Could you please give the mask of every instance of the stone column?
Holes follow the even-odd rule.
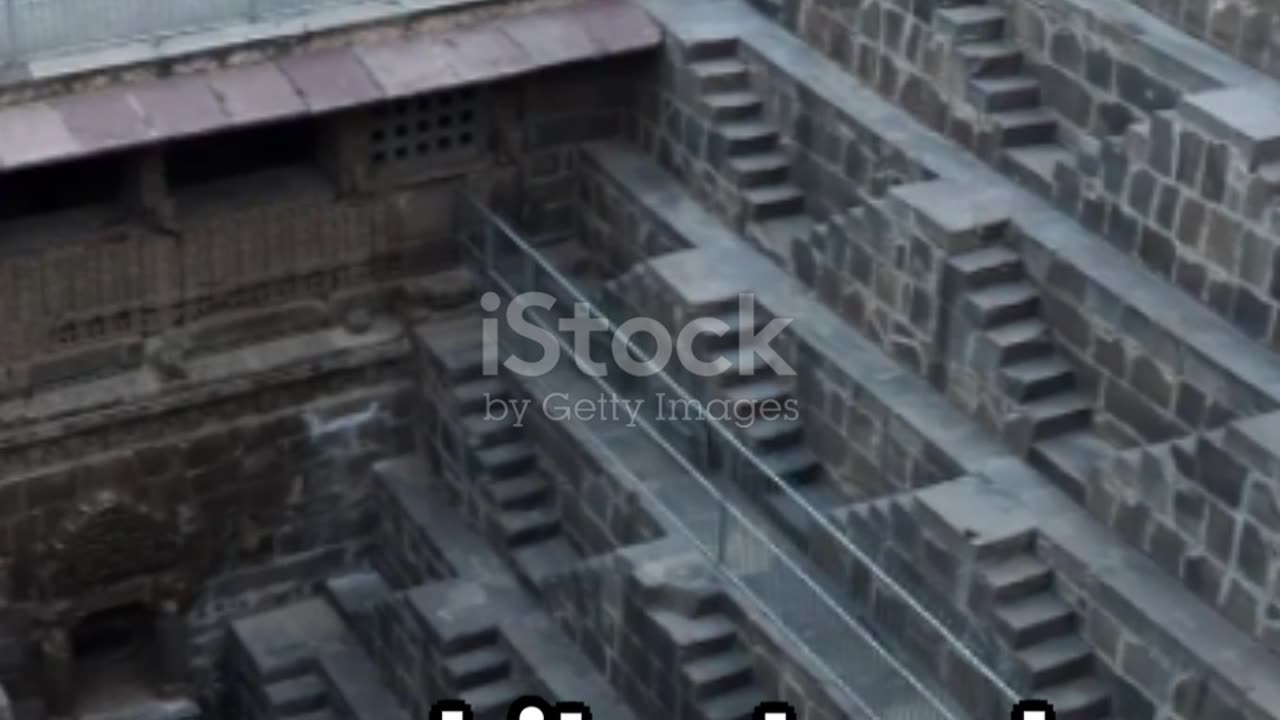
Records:
[[[167,695],[179,694],[187,681],[189,672],[189,658],[186,623],[176,601],[169,599],[161,602],[156,621],[155,632],[160,691]]]
[[[172,230],[176,227],[176,220],[173,200],[168,187],[166,175],[166,158],[161,148],[150,148],[139,152],[133,161],[128,176],[125,180],[124,199],[128,206],[159,229]]]
[[[363,115],[356,113],[342,113],[323,120],[320,142],[318,162],[342,196],[358,195],[368,188],[366,148],[362,138],[365,127]]]
[[[47,629],[41,640],[42,667],[44,683],[43,687],[47,713],[52,718],[69,718],[74,711],[75,695],[74,660],[69,636],[65,629],[57,627]]]

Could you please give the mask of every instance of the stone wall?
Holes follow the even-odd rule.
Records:
[[[774,346],[791,367],[804,369],[796,377],[796,394],[808,442],[837,481],[846,486],[877,494],[929,484],[958,475],[959,467],[906,423],[896,408],[882,402],[855,376],[793,324],[784,330]],[[621,184],[618,177],[600,163],[600,155],[586,152],[580,164],[584,181],[600,185],[589,193],[584,212],[615,219],[604,234],[622,248],[684,247],[692,241],[633,194],[644,189]],[[693,260],[688,257],[695,249],[658,256],[638,268],[627,284],[628,300],[651,316],[678,327],[688,314],[700,312],[683,297],[691,288],[671,285],[666,276]],[[622,225],[618,218],[635,218]],[[882,339],[892,343],[892,332]],[[757,312],[772,312],[767,305]]]
[[[1225,430],[1182,441],[1132,450],[1116,456],[1094,472],[1088,491],[1088,504],[1092,513],[1133,546],[1142,549],[1158,565],[1241,630],[1280,652],[1280,604],[1276,601],[1280,578],[1280,486],[1276,481],[1274,456],[1268,445],[1274,437],[1274,414],[1229,424]]]
[[[1059,166],[1055,193],[1058,204],[1157,275],[1178,286],[1254,339],[1280,348],[1280,333],[1275,326],[1278,290],[1274,265],[1280,177],[1276,176],[1274,143],[1280,136],[1280,115],[1265,101],[1246,90],[1220,90],[1185,97],[1177,111],[1154,113],[1148,122],[1134,127],[1125,139],[1106,142],[1101,163],[1081,165],[1078,169]],[[1258,119],[1246,130],[1238,120],[1246,115]]]
[[[1220,0],[1212,3],[1201,0],[1129,0],[1142,9],[1159,17],[1180,30],[1208,43],[1255,67],[1273,74],[1280,72],[1280,45],[1271,31],[1280,16],[1280,6],[1273,0]]]
[[[1271,259],[1274,251],[1270,210],[1277,186],[1266,142],[1275,137],[1275,112],[1247,91],[1199,91],[1223,82],[1215,77],[1194,77],[1157,57],[1158,53],[1127,43],[1121,23],[1072,5],[1052,6],[1009,0],[998,5],[1005,10],[1005,35],[1020,48],[1025,69],[1037,79],[1041,98],[1059,120],[1059,143],[1073,151],[1072,160],[1058,164],[1051,192],[1059,206],[1105,240],[1180,287],[1252,337],[1276,345]],[[965,88],[966,68],[957,58],[949,29],[930,11],[909,12],[890,2],[833,3],[822,0],[797,0],[783,14],[783,22],[819,50],[920,121],[995,164],[999,145]],[[1231,145],[1229,138],[1241,134],[1230,119],[1246,112],[1265,121],[1243,145]],[[1213,9],[1214,17],[1236,18],[1241,10],[1233,3],[1223,3]],[[779,121],[785,132],[790,125],[785,108]],[[1205,18],[1210,11],[1200,2],[1202,13],[1187,16]]]
[[[177,524],[184,552],[183,574],[196,584],[187,617],[194,666],[202,673],[218,653],[226,620],[310,595],[328,574],[361,562],[376,525],[363,486],[349,483],[350,474],[384,456],[405,452],[410,442],[406,385],[392,381],[395,365],[384,364],[336,371],[295,386],[257,387],[254,394],[184,409],[203,418],[194,428],[185,424],[181,413],[118,419],[111,425],[57,440],[72,442],[84,452],[6,478],[3,494],[8,557],[15,559],[19,575],[27,568],[27,552],[41,547],[42,539],[53,536],[76,508],[107,493],[144,506]],[[7,664],[0,672],[20,695],[30,693],[37,679],[24,674],[39,665],[28,657],[27,603],[42,600],[18,594],[6,623]],[[121,553],[100,561],[127,564],[130,553],[145,557],[138,547],[70,547],[72,553]],[[59,446],[52,443],[23,449],[54,461]],[[29,581],[14,579],[12,593],[34,592]]]
[[[663,576],[669,573],[676,586],[694,584],[719,590],[724,606],[751,661],[756,685],[768,699],[781,699],[791,704],[802,720],[826,720],[838,717],[862,718],[861,710],[841,703],[835,690],[817,678],[806,662],[796,657],[795,647],[728,585],[721,582],[703,558],[676,541],[663,541],[628,548],[592,559],[550,588],[546,602],[566,633],[579,644],[641,718],[669,715],[690,702],[679,676],[669,671],[679,656],[679,646],[654,628],[646,612],[665,591]]]
[[[956,45],[970,39],[937,18],[935,7],[880,0],[860,3],[833,2],[829,0],[788,0],[781,18],[785,26],[885,97],[904,108],[925,125],[991,158],[997,143],[980,109],[972,104],[966,81],[970,68],[955,54]],[[1017,42],[1024,55],[1024,69],[1040,82],[1044,100],[1075,136],[1112,135],[1123,130],[1133,117],[1174,106],[1180,89],[1148,71],[1123,42],[1111,40],[1112,34],[1092,25],[1080,10],[1010,0],[995,4],[1006,10],[1005,36]]]

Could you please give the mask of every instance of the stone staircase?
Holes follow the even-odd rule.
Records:
[[[1059,162],[1074,163],[1073,153],[1063,140],[1056,115],[1044,105],[1040,81],[1025,68],[1023,55],[1017,44],[1008,38],[1006,12],[985,0],[943,0],[934,17],[934,23],[939,32],[953,38],[955,55],[967,71],[966,92],[970,101],[986,115],[997,137],[999,165],[1019,182],[1044,195],[1052,194],[1055,168]]]
[[[830,479],[808,443],[794,392],[794,378],[780,376],[747,342],[770,320],[755,311],[745,313],[736,297],[707,303],[694,310],[695,322],[717,320],[729,326],[730,330],[722,335],[702,332],[693,346],[694,353],[706,362],[722,356],[732,364],[725,372],[707,379],[707,397],[726,401],[731,416],[723,418],[742,444],[756,455],[769,470],[785,482],[809,505],[819,510],[846,503],[847,499]],[[725,448],[728,462],[736,467],[739,484],[753,497],[763,497],[765,509],[784,530],[799,542],[805,541],[811,532],[810,517],[798,503],[766,478],[757,466],[744,459],[733,449]]]
[[[691,603],[657,603],[645,609],[646,616],[654,631],[674,646],[676,663],[679,668],[679,682],[684,708],[680,716],[697,720],[745,720],[752,717],[756,706],[768,699],[758,686],[750,660],[750,653],[739,638],[736,624],[722,609],[722,597],[708,593]]]
[[[741,198],[741,209],[734,223],[748,229],[747,235],[758,242],[768,254],[783,261],[789,259],[791,236],[804,233],[811,220],[807,217],[803,192],[790,181],[791,161],[783,147],[779,131],[766,117],[763,101],[751,86],[748,68],[738,57],[738,46],[735,38],[696,41],[688,47],[689,70],[694,77],[704,110],[711,121],[712,163],[733,183]]]
[[[448,375],[450,401],[463,447],[457,449],[465,457],[469,475],[477,479],[482,513],[486,523],[497,536],[522,580],[537,588],[549,576],[577,563],[582,558],[562,532],[553,481],[539,466],[538,452],[512,412],[489,415],[486,406],[490,399],[509,401],[512,396],[511,389],[500,377],[483,376],[480,346],[476,345],[473,353],[454,357]]]
[[[974,558],[973,586],[963,594],[981,624],[993,627],[1002,678],[1025,697],[1050,700],[1060,720],[1105,720],[1110,718],[1111,698],[1107,683],[1097,670],[1090,645],[1082,635],[1075,612],[1054,590],[1052,569],[1035,555],[1033,536],[991,541],[962,540],[968,548],[949,548],[946,552]],[[877,556],[895,579],[926,605],[951,606],[944,586],[954,582],[955,575],[937,572],[927,559],[938,554],[927,547],[944,541],[931,529],[938,527],[912,494],[883,497],[847,507],[838,513],[852,540],[867,553]],[[947,620],[952,632],[961,636],[969,632],[962,623],[935,607],[935,617]]]
[[[535,694],[532,685],[514,673],[514,658],[502,642],[496,626],[489,626],[481,629],[469,630],[441,639],[439,650],[445,679],[455,694],[469,705],[476,720],[499,720],[506,717],[508,709],[513,701],[524,695]]]
[[[1096,672],[1091,648],[1082,635],[1073,609],[1054,592],[1052,571],[1028,547],[1006,555],[979,561],[977,579],[992,604],[991,613],[995,628],[1014,657],[1014,686],[1028,696],[1051,701],[1060,720],[1104,720],[1110,717],[1111,701],[1106,685]]]
[[[234,716],[258,720],[374,720],[403,720],[407,717],[382,683],[377,670],[339,614],[324,598],[312,598],[232,622],[226,663],[232,686],[229,699]]]
[[[1063,490],[1078,500],[1083,500],[1087,472],[1113,447],[1092,429],[1093,401],[1078,388],[1075,371],[1067,359],[1056,349],[1050,327],[1040,318],[1039,291],[1026,275],[1019,255],[1002,246],[989,246],[951,258],[950,263],[960,280],[960,309],[971,326],[979,332],[977,355],[991,359],[995,366],[995,379],[1008,403],[1003,418],[995,418],[1020,452],[1026,451],[1030,462],[1047,473]]]

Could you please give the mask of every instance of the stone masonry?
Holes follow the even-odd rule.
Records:
[[[522,696],[589,706],[594,717],[745,720],[765,701],[786,701],[801,720],[1004,718],[1019,697],[1048,700],[1065,720],[1280,720],[1280,82],[1271,8],[1262,0],[454,0],[373,11],[345,4],[310,28],[308,19],[179,33],[147,50],[123,43],[10,65],[0,80],[0,720],[427,720],[437,703],[465,701],[479,720],[499,720]],[[692,350],[731,360],[708,378],[684,367],[628,375],[617,326],[643,316],[655,332],[701,327]],[[530,322],[562,356],[549,371],[531,376],[500,360],[537,351]],[[581,345],[563,322],[582,298],[614,328]],[[796,373],[781,372],[742,342],[778,319],[787,324],[769,344]],[[632,356],[658,347],[637,332]]]

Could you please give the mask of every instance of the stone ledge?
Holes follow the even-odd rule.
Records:
[[[106,379],[60,387],[28,398],[0,404],[0,425],[15,426],[0,436],[0,447],[8,447],[120,420],[124,415],[149,413],[246,391],[245,386],[261,385],[267,378],[277,383],[287,376],[307,374],[382,361],[408,354],[408,342],[397,323],[383,323],[380,327],[358,336],[340,328],[266,343],[195,359],[189,364],[187,377],[183,382],[166,383],[151,368],[143,368]]]
[[[0,165],[6,169],[42,164],[222,130],[247,124],[329,112],[408,95],[448,89],[482,81],[490,82],[576,61],[599,59],[656,47],[661,33],[645,13],[627,0],[598,0],[524,15],[502,17],[450,32],[447,44],[438,33],[357,48],[330,49],[264,63],[121,85],[0,109]],[[194,123],[188,116],[192,106],[207,109]]]
[[[1085,589],[1101,608],[1141,630],[1143,639],[1174,662],[1191,662],[1210,684],[1225,689],[1247,708],[1246,718],[1280,718],[1280,687],[1274,681],[1280,674],[1280,659],[1240,632],[1161,571],[1151,560],[1129,547],[1061,492],[1043,482],[1030,482],[1033,472],[1020,463],[1001,463],[986,468],[976,477],[956,481],[949,492],[970,496],[970,502],[986,503],[1004,510],[999,522],[1010,527],[1020,524],[1036,532],[1044,559],[1074,584]]]
[[[1214,90],[1184,97],[1179,105],[1178,112],[1183,120],[1204,130],[1211,136],[1223,139],[1230,143],[1245,160],[1250,171],[1255,171],[1260,166],[1280,159],[1280,100],[1263,96],[1251,88],[1234,87]]]

